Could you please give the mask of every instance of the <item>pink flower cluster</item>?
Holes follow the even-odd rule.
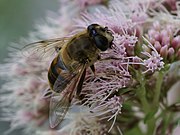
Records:
[[[176,26],[172,25],[174,24],[170,24],[160,25],[162,24],[158,21],[156,22],[154,22],[150,29],[148,31],[148,39],[158,52],[163,58],[166,61],[170,62],[180,60],[180,35],[178,33]]]
[[[33,133],[35,135],[84,135],[88,134],[92,135],[103,135],[115,131],[114,128],[119,126],[115,123],[117,118],[122,112],[123,104],[126,100],[124,96],[120,94],[122,88],[127,88],[133,85],[135,79],[131,71],[137,71],[137,70],[143,74],[150,73],[163,69],[165,64],[180,60],[180,41],[179,28],[171,23],[165,23],[159,19],[158,21],[154,21],[155,15],[151,17],[149,10],[153,4],[159,5],[153,0],[149,3],[146,1],[142,2],[140,1],[134,2],[130,0],[133,4],[128,6],[127,1],[121,1],[115,0],[109,1],[108,6],[93,7],[93,12],[85,11],[88,5],[95,5],[108,1],[102,0],[89,0],[71,1],[63,0],[60,11],[61,15],[52,18],[48,18],[47,24],[42,25],[38,25],[37,31],[30,34],[29,41],[35,41],[40,37],[41,39],[62,37],[67,35],[68,33],[75,34],[80,31],[86,29],[89,24],[96,23],[108,28],[112,33],[114,37],[113,44],[107,51],[100,53],[101,58],[102,60],[95,62],[95,74],[88,67],[86,74],[85,80],[83,84],[81,95],[83,97],[81,101],[73,100],[75,106],[85,109],[87,111],[80,113],[70,111],[64,119],[70,122],[62,126],[60,130],[56,131],[49,129],[48,123],[49,105],[49,98],[43,98],[43,90],[49,89],[47,78],[48,69],[52,59],[47,57],[44,61],[39,61],[35,54],[32,59],[12,51],[7,64],[2,65],[0,69],[1,73],[0,75],[4,77],[8,77],[8,81],[3,86],[3,91],[1,95],[2,106],[7,109],[4,109],[6,120],[11,121],[11,130],[20,127],[25,128],[27,132]],[[178,10],[167,1],[173,11]],[[68,13],[72,7],[75,7],[72,12]],[[160,3],[162,7],[164,3]]]
[[[27,128],[25,132],[30,132],[28,131],[34,132],[33,130],[34,128],[43,127],[47,122],[48,118],[49,106],[46,105],[49,104],[49,101],[42,98],[42,91],[49,86],[48,85],[48,84],[44,79],[46,80],[43,75],[43,74],[47,72],[47,62],[42,63],[44,62],[39,63],[38,61],[33,61],[28,58],[24,57],[21,57],[20,53],[12,52],[13,58],[12,58],[7,61],[12,61],[6,69],[1,69],[1,72],[5,73],[4,75],[9,77],[10,78],[9,82],[5,85],[4,84],[2,90],[4,90],[1,94],[1,101],[6,104],[2,104],[3,108],[7,108],[9,109],[3,111],[7,112],[3,115],[5,115],[6,119],[4,120],[11,121],[11,127],[9,131],[8,132],[14,129],[19,128]],[[4,70],[8,70],[10,72],[2,71]],[[7,95],[7,92],[12,93]],[[48,128],[47,126],[44,127]]]

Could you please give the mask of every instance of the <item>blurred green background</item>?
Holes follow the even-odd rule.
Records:
[[[57,12],[59,7],[59,5],[58,0],[0,0],[0,61],[1,65],[3,63],[3,59],[7,57],[7,52],[8,54],[7,48],[10,43],[14,42],[18,42],[21,37],[27,37],[29,32],[32,31],[36,23],[40,20],[41,20],[45,19],[48,11],[52,11]],[[0,135],[9,128],[9,124],[4,122],[0,122]],[[13,132],[8,135],[19,135],[24,134],[18,131],[13,131]],[[0,82],[0,87],[2,83],[3,83],[1,79]]]

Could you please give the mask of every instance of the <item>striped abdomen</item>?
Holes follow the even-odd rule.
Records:
[[[66,88],[67,84],[70,82],[73,77],[74,76],[69,76],[69,72],[67,68],[65,66],[59,55],[52,61],[50,68],[49,67],[48,78],[50,86],[51,89],[56,92],[59,93]]]

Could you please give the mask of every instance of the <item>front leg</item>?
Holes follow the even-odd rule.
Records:
[[[90,66],[91,69],[95,76],[95,68],[94,64]]]

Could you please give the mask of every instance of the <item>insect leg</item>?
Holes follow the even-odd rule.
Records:
[[[95,68],[94,64],[90,66],[91,69],[94,74],[95,74]]]
[[[81,76],[77,86],[76,97],[77,95],[79,99],[80,98],[80,94],[82,89],[83,82],[85,78],[86,73],[86,69],[85,68]]]

